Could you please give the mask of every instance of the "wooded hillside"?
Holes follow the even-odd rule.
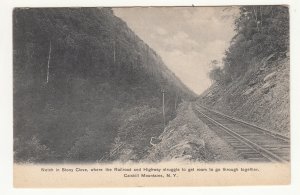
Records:
[[[167,122],[174,116],[176,105],[184,98],[193,98],[194,94],[166,67],[160,57],[145,43],[127,27],[126,23],[114,15],[112,10],[108,8],[35,8],[33,9],[15,9],[13,17],[13,33],[14,61],[13,71],[14,83],[14,151],[16,162],[85,161],[95,161],[100,159],[112,146],[120,129],[133,109],[152,109],[148,118],[143,118],[145,125],[135,135],[148,141],[150,137],[163,131],[162,111],[162,89],[166,91],[165,97]],[[152,123],[146,123],[149,118]],[[135,130],[141,127],[135,126]]]
[[[274,61],[280,58],[286,57],[287,53],[289,53],[289,12],[288,7],[282,6],[241,6],[239,14],[235,21],[235,36],[232,38],[230,46],[225,52],[225,56],[222,62],[218,62],[223,65],[222,68],[217,66],[211,71],[210,76],[211,78],[219,83],[228,83],[240,77],[244,76],[249,69],[254,68],[253,65],[263,60],[272,60]]]
[[[257,125],[274,132],[289,136],[290,132],[290,69],[289,46],[289,11],[288,7],[282,6],[244,6],[240,8],[240,13],[235,22],[236,35],[234,36],[222,62],[213,61],[212,64],[222,63],[221,67],[215,64],[215,68],[210,72],[211,79],[215,81],[213,85],[200,96],[199,103],[223,113]]]

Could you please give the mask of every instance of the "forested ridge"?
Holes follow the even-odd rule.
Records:
[[[145,43],[127,27],[126,23],[114,15],[110,8],[42,8],[26,9],[16,8],[13,13],[13,30],[14,64],[13,68],[14,104],[14,157],[16,162],[46,162],[81,161],[94,162],[101,159],[116,143],[121,141],[130,146],[138,155],[142,155],[152,136],[159,135],[163,130],[162,111],[162,90],[166,91],[165,98],[166,120],[169,121],[175,114],[176,105],[183,99],[190,99],[195,96],[164,64],[160,57]],[[137,144],[138,140],[144,144]],[[134,116],[134,121],[130,117]],[[126,137],[122,136],[125,132]]]
[[[232,39],[229,47],[225,52],[224,59],[220,62],[215,60],[211,63],[213,67],[209,75],[214,82],[212,86],[203,93],[199,99],[199,102],[211,108],[270,130],[284,135],[289,136],[290,132],[290,79],[290,59],[289,48],[290,44],[289,37],[289,8],[286,6],[243,6],[239,8],[239,14],[236,18],[235,23],[235,35]]]
[[[278,59],[286,57],[289,52],[289,9],[285,6],[243,6],[239,8],[239,15],[235,20],[234,26],[236,34],[232,39],[229,47],[225,52],[225,56],[221,62],[214,60],[212,63],[213,68],[210,73],[210,78],[220,84],[227,84],[235,80],[244,76],[247,71],[255,68],[254,65],[264,60],[269,60],[274,61]]]

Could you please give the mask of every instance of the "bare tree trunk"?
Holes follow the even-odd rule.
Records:
[[[263,9],[262,11],[262,6],[260,6],[260,18],[261,22],[260,20],[261,28],[262,31],[263,23],[263,18],[262,13]]]
[[[50,66],[51,52],[51,41],[50,39],[49,50],[48,58],[47,69],[47,74],[46,83],[50,82],[49,81],[49,70]]]
[[[259,32],[259,28],[258,24],[257,13],[254,7],[253,9],[255,18],[257,31]]]

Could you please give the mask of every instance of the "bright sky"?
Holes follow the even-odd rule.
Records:
[[[215,59],[220,61],[224,55],[224,51],[228,48],[231,39],[234,35],[233,25],[234,19],[238,12],[238,8],[228,7],[171,7],[173,8],[159,7],[139,8],[113,8],[115,15],[123,19],[134,32],[161,56],[166,65],[192,90],[198,94],[200,94],[211,85],[211,81],[208,76],[210,68],[210,62]]]

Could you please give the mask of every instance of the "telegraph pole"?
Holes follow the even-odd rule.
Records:
[[[162,107],[163,115],[163,119],[164,129],[165,127],[165,114],[164,101],[164,96],[166,91],[163,89],[162,90],[162,100],[163,104]]]
[[[49,76],[50,72],[49,74],[50,65],[51,51],[51,41],[50,39],[49,48],[48,60],[47,67],[47,73],[46,82],[47,84],[49,80]]]
[[[177,108],[178,95],[177,91],[176,91],[175,104],[175,112]]]
[[[114,66],[116,62],[116,47],[115,49],[116,45],[115,47],[116,44],[114,39],[113,46],[113,54]]]

